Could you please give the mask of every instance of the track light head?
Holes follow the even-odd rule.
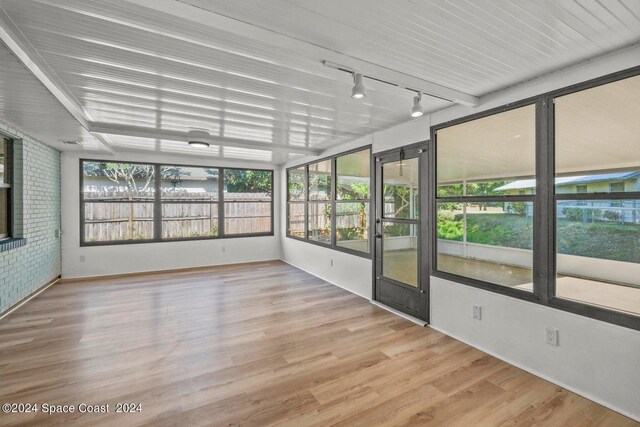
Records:
[[[422,106],[421,103],[421,96],[420,94],[416,96],[415,96],[413,100],[413,105],[411,109],[411,117],[416,118],[420,117],[424,115],[424,111]]]
[[[355,73],[353,74],[354,78],[354,85],[352,91],[351,97],[355,99],[362,99],[366,97],[366,93],[365,88],[363,82],[363,74],[359,73]]]

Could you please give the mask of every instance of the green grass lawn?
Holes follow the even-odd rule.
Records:
[[[557,248],[559,253],[589,257],[622,261],[640,263],[640,226],[602,223],[585,223],[559,219],[557,223],[558,227],[558,237]],[[508,215],[475,213],[468,214],[467,235],[467,242],[525,249],[532,249],[533,228],[530,217],[528,225],[525,216],[515,215]],[[441,215],[439,219],[439,238],[457,241],[462,241],[463,225],[461,215]]]

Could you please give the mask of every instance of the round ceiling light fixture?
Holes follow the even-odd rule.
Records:
[[[201,141],[189,141],[188,144],[193,147],[202,148],[207,148],[211,145],[209,143]]]
[[[209,132],[202,130],[188,130],[188,139],[189,137],[188,145],[193,147],[202,148],[207,148],[211,145],[207,141],[210,137]]]

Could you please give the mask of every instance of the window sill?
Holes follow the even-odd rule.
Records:
[[[11,239],[1,240],[0,243],[0,252],[3,252],[18,248],[26,245],[28,239],[24,238],[9,238]]]

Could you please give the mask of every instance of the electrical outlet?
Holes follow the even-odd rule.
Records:
[[[86,258],[85,255],[80,255],[79,258],[79,262],[82,263],[86,262]]]
[[[334,260],[332,258],[330,261],[330,265],[332,268],[334,264]]]
[[[61,230],[60,229],[56,229],[54,232],[54,237],[56,238],[60,238],[61,234]]]
[[[483,307],[474,305],[473,308],[473,318],[477,320],[481,320],[482,314],[482,308]]]
[[[558,346],[559,344],[559,332],[556,328],[547,327],[546,329],[545,342],[549,344],[554,346]]]
[[[223,246],[221,248],[221,253],[225,253],[226,252],[226,248],[227,247]]]

